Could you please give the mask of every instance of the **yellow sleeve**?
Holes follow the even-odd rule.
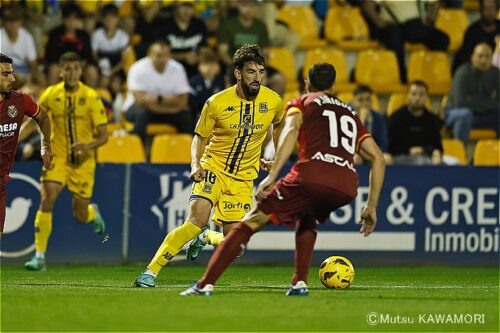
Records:
[[[48,106],[49,102],[48,102],[50,94],[51,88],[49,87],[45,89],[41,95],[38,100],[38,105],[43,108],[47,113],[49,110]]]
[[[107,124],[107,115],[103,104],[101,98],[97,93],[98,92],[93,91],[90,95],[89,98],[91,109],[91,115],[94,126],[94,127],[98,127],[100,125]]]
[[[279,123],[283,119],[285,111],[284,108],[284,104],[282,100],[283,99],[279,99],[279,102],[277,103],[275,116],[274,117],[272,123],[275,124]]]
[[[210,136],[215,125],[216,121],[216,113],[217,109],[213,98],[209,98],[205,104],[201,112],[201,115],[195,129],[195,133],[201,137],[206,138]]]

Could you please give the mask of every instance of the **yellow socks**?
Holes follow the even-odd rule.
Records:
[[[174,229],[168,233],[147,268],[156,274],[158,274],[163,267],[176,255],[180,252],[184,244],[201,233],[201,229],[197,226],[188,221]]]
[[[210,245],[217,246],[223,241],[224,237],[223,233],[211,230],[207,230],[205,238],[206,243]]]
[[[93,205],[89,204],[87,210],[88,208],[88,216],[86,222],[87,223],[93,222],[96,217],[96,211]]]
[[[35,220],[35,243],[36,251],[42,253],[46,252],[49,237],[51,233],[52,227],[52,212],[43,212],[39,210],[36,215]]]

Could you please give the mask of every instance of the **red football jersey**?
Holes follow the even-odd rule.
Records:
[[[367,129],[362,124],[356,113],[345,104],[333,96],[321,92],[317,92],[304,95],[289,102],[286,107],[287,115],[296,112],[302,112],[303,122],[299,135],[299,158],[285,178],[285,181],[293,183],[307,183],[320,184],[331,187],[349,195],[356,196],[359,180],[354,166],[353,157],[364,139],[371,136]]]
[[[8,179],[8,175],[12,166],[15,156],[20,128],[23,121],[24,115],[35,117],[39,111],[39,107],[32,99],[29,95],[27,95],[20,91],[13,91],[6,95],[4,99],[0,101],[0,183],[5,183]]]

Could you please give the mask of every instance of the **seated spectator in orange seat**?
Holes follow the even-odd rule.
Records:
[[[442,163],[442,154],[443,150],[441,142],[441,135],[440,131],[442,126],[441,121],[438,117],[425,108],[425,102],[428,97],[428,87],[423,81],[414,81],[410,83],[408,94],[407,104],[393,113],[389,120],[389,151],[393,156],[395,164],[428,165],[432,164],[437,165]]]

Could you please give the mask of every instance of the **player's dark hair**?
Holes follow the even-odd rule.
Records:
[[[259,65],[265,66],[265,59],[260,51],[260,47],[256,44],[245,44],[238,49],[235,53],[233,57],[233,64],[236,69],[242,69],[245,63],[249,62],[253,62]]]
[[[2,53],[0,53],[0,63],[6,63],[11,64],[13,63],[13,59]]]
[[[164,47],[170,48],[170,43],[168,39],[158,39],[151,43],[148,49],[148,54],[154,45],[158,45]]]
[[[484,4],[485,0],[481,0],[477,1],[479,2],[479,10],[481,14],[484,6]],[[495,5],[497,10],[500,6],[500,1],[496,0],[493,1]]]
[[[419,80],[413,80],[415,81],[411,81],[408,87],[410,88],[411,86],[415,85],[415,86],[424,88],[426,91],[427,93],[428,89],[428,85],[423,81]]]
[[[101,16],[105,17],[106,16],[118,16],[119,12],[118,8],[116,5],[112,4],[108,4],[103,7],[101,12]]]
[[[73,3],[68,3],[61,7],[62,18],[64,19],[73,16],[75,16],[79,18],[83,18],[83,13],[79,6]]]
[[[360,85],[354,90],[353,95],[356,96],[360,94],[367,93],[372,94],[372,90],[369,86],[365,85]]]
[[[317,63],[310,68],[309,73],[309,81],[313,88],[317,91],[321,91],[326,90],[331,88],[335,82],[336,76],[336,71],[333,65],[326,63]]]
[[[62,65],[69,62],[81,62],[82,60],[82,58],[77,53],[73,52],[65,52],[59,59],[59,64]]]

